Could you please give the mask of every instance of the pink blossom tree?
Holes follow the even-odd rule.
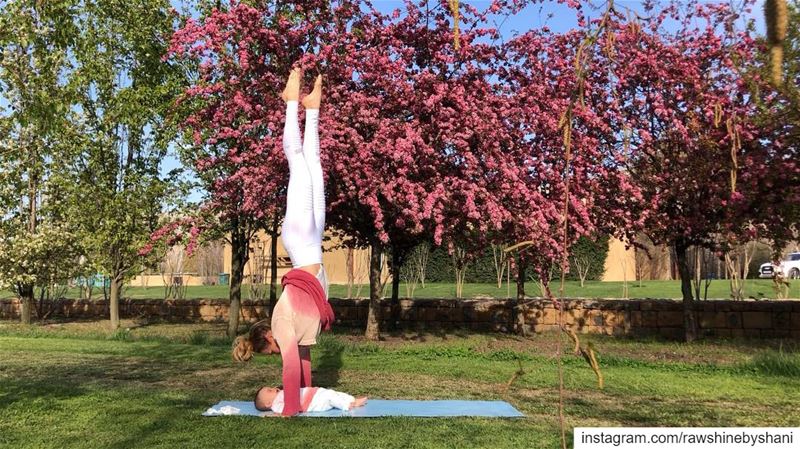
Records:
[[[203,229],[225,235],[232,247],[229,337],[237,333],[243,271],[249,256],[249,242],[259,229],[268,229],[274,241],[278,234],[278,224],[285,211],[285,187],[288,181],[288,171],[281,146],[285,106],[279,95],[294,64],[311,69],[317,60],[309,56],[315,51],[326,52],[320,45],[328,38],[346,32],[347,24],[360,13],[357,2],[343,0],[332,3],[319,0],[290,3],[264,1],[254,3],[220,2],[200,19],[187,19],[183,27],[174,34],[171,47],[172,60],[192,67],[192,82],[178,106],[183,115],[182,122],[192,139],[182,152],[183,162],[193,167],[207,193],[203,217],[210,217]]]
[[[641,224],[652,241],[671,245],[676,256],[684,304],[685,337],[688,342],[698,337],[692,304],[691,275],[686,254],[690,246],[725,247],[741,239],[752,238],[757,225],[769,214],[762,211],[762,186],[771,184],[776,166],[774,152],[781,149],[764,144],[770,129],[757,126],[755,122],[761,98],[751,90],[753,86],[767,87],[756,77],[750,80],[747,68],[755,64],[758,51],[752,36],[734,26],[738,14],[725,5],[691,3],[688,14],[674,4],[661,11],[644,25],[617,21],[605,40],[613,39],[614,53],[606,58],[609,92],[625,133],[619,148],[619,157],[643,201]],[[664,20],[680,20],[679,31],[665,32]]]

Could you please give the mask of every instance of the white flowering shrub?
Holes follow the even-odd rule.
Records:
[[[65,283],[79,272],[80,268],[78,261],[82,253],[78,239],[70,232],[60,225],[40,224],[34,234],[27,232],[12,233],[7,229],[0,228],[0,288],[17,292],[20,285],[48,286]]]

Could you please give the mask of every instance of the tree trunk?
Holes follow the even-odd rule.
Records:
[[[31,163],[28,174],[29,203],[28,231],[32,237],[36,231],[37,219],[37,205],[36,200],[37,192],[36,175],[33,171],[36,164]],[[32,309],[34,304],[34,284],[23,285],[20,290],[21,312],[21,323],[27,325],[31,324]],[[35,150],[32,149],[31,158],[31,162],[35,159]]]
[[[244,230],[241,230],[237,219],[233,223],[231,235],[232,260],[231,267],[231,276],[229,296],[230,303],[227,336],[232,339],[235,338],[238,332],[240,311],[241,311],[241,293],[244,268],[247,262],[248,256],[248,244]]]
[[[31,324],[32,316],[32,312],[34,300],[34,290],[33,285],[24,285],[20,290],[20,319],[21,323],[27,325]]]
[[[392,255],[392,268],[391,266],[392,274],[391,314],[390,327],[391,330],[397,330],[400,314],[399,294],[400,274],[400,267],[402,260],[400,252],[397,248],[393,248]]]
[[[109,305],[109,309],[110,327],[112,331],[118,330],[120,326],[119,305],[120,293],[122,285],[122,277],[116,273],[111,276],[110,282]]]
[[[380,339],[381,304],[381,282],[380,278],[381,272],[381,255],[382,249],[379,241],[374,241],[371,246],[370,263],[370,271],[369,275],[370,281],[370,298],[366,329],[365,334],[366,339],[375,341]]]
[[[684,327],[685,329],[684,338],[686,342],[691,342],[697,339],[697,328],[695,316],[693,308],[692,276],[688,261],[687,254],[688,244],[681,240],[677,240],[674,244],[678,271],[680,276],[683,301]]]
[[[278,220],[275,219],[270,235],[271,237],[271,246],[270,250],[271,264],[270,271],[271,269],[270,280],[270,296],[269,303],[270,317],[277,300],[277,250],[278,228]]]
[[[522,258],[518,256],[517,265],[518,272],[517,281],[517,301],[524,301],[525,295],[525,266],[523,265]]]

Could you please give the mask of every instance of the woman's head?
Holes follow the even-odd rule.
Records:
[[[271,328],[268,320],[262,320],[253,324],[250,328],[248,334],[239,336],[234,340],[232,350],[232,356],[235,361],[244,362],[248,361],[253,358],[254,353],[270,354],[280,352],[274,338],[273,339]]]

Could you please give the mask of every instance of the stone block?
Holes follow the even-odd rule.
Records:
[[[723,328],[726,327],[726,315],[721,312],[699,312],[698,322],[701,329]]]
[[[729,307],[731,311],[747,311],[751,310],[751,306],[752,302],[738,301],[730,301],[729,303]]]
[[[590,310],[586,312],[587,323],[591,326],[604,326],[604,316],[602,311],[596,310]]]
[[[740,338],[745,336],[745,330],[742,328],[738,328],[734,329],[729,329],[731,334],[731,337]]]
[[[793,307],[793,303],[786,301],[768,301],[768,307],[765,308],[765,310],[773,312],[791,312]]]
[[[773,338],[791,338],[791,329],[772,329],[770,330],[762,330],[762,338],[766,337]]]
[[[791,329],[791,312],[783,311],[777,311],[772,314],[772,324],[775,329]]]
[[[419,316],[426,322],[431,322],[436,321],[437,311],[437,307],[426,306],[428,307],[423,307],[419,309]]]
[[[711,333],[707,334],[707,335],[711,336],[729,338],[727,337],[732,337],[732,334],[731,329],[715,328],[713,329],[709,329],[707,330]]]
[[[418,314],[418,310],[410,307],[401,307],[400,314],[400,320],[405,321],[413,321],[417,320]]]
[[[559,330],[559,328],[557,325],[537,324],[538,325],[533,325],[532,328],[535,333],[552,332]]]
[[[684,329],[681,327],[660,327],[659,330],[659,336],[672,340],[682,340],[684,336]]]
[[[682,327],[684,321],[682,312],[674,311],[658,311],[658,327]]]
[[[654,300],[653,303],[653,310],[664,311],[676,311],[682,309],[682,302],[677,300]]]
[[[462,323],[465,321],[464,312],[463,308],[455,308],[449,309],[449,321],[453,323]]]
[[[704,312],[712,312],[716,310],[715,305],[712,301],[698,301],[700,302],[695,302],[695,310],[701,311]]]
[[[715,305],[715,310],[721,312],[726,312],[731,311],[730,302],[731,301],[713,301]]]
[[[646,301],[641,301],[639,309],[642,311],[650,311],[654,310],[654,302],[649,300],[644,300]]]
[[[622,310],[617,310],[613,311],[607,311],[603,312],[603,323],[606,327],[619,328],[623,329],[630,326],[630,312]]]
[[[766,329],[772,327],[772,318],[771,313],[762,311],[756,312],[754,311],[742,312],[743,327],[746,329]]]
[[[650,328],[659,328],[658,313],[660,312],[652,311],[642,311],[642,319],[643,327]]]
[[[631,323],[631,327],[634,328],[639,328],[643,327],[643,319],[642,314],[643,312],[636,310],[630,312]]]
[[[760,338],[761,336],[761,330],[759,329],[749,328],[745,328],[744,331],[744,336],[750,338]]]

